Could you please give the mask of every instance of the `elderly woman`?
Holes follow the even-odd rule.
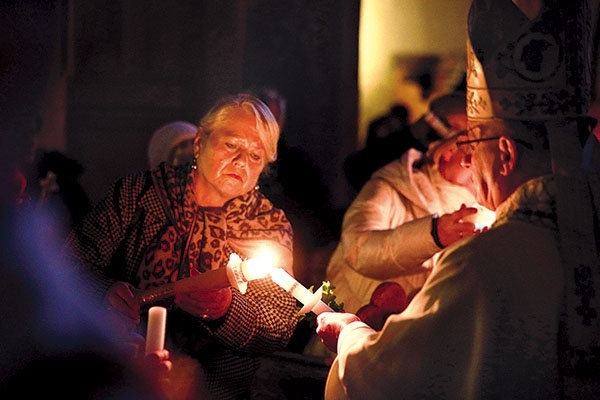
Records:
[[[258,191],[257,182],[262,172],[275,160],[279,131],[277,122],[265,104],[251,95],[240,94],[222,99],[201,119],[194,142],[194,163],[182,166],[169,166],[163,163],[156,169],[122,178],[113,185],[108,194],[70,235],[66,243],[74,262],[80,264],[91,278],[90,291],[108,308],[135,323],[140,322],[140,304],[136,299],[135,292],[225,267],[232,252],[243,258],[252,256],[267,242],[291,274],[292,258],[292,229],[283,211],[274,207],[271,202]],[[212,290],[177,293],[172,304],[168,304],[167,341],[173,360],[172,381],[175,399],[205,395],[209,398],[248,398],[253,375],[258,365],[257,355],[284,349],[297,323],[295,299],[267,278],[250,281],[244,294],[234,287]],[[190,379],[199,384],[194,388],[185,385]]]

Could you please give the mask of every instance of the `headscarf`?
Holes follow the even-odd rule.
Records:
[[[194,140],[197,131],[197,127],[191,123],[183,121],[174,121],[162,126],[152,133],[148,146],[148,156],[149,168],[152,169],[158,166],[160,162],[167,161],[170,154],[175,147],[187,140]]]

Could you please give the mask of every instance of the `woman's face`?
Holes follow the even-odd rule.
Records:
[[[194,177],[200,189],[196,191],[198,204],[202,206],[222,206],[226,201],[250,191],[256,186],[260,175],[266,165],[266,151],[257,131],[255,116],[240,109],[235,109],[230,111],[226,120],[214,126],[208,137],[204,137],[200,131],[194,143],[197,162],[197,173]]]

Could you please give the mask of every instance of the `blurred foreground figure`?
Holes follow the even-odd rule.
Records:
[[[146,355],[138,350],[145,345],[142,336],[130,336],[116,342],[112,323],[105,311],[80,296],[82,289],[72,266],[61,261],[59,255],[63,237],[55,234],[64,228],[48,207],[37,207],[27,195],[29,183],[21,171],[25,153],[19,150],[31,147],[23,142],[27,124],[32,118],[24,115],[4,114],[0,121],[0,175],[8,190],[0,190],[0,290],[3,299],[0,304],[2,319],[0,326],[0,398],[76,398],[113,399],[117,398],[162,400],[167,398],[162,389],[170,368],[169,352],[165,350]]]
[[[488,231],[445,248],[437,258],[431,276],[403,313],[390,316],[380,333],[374,331],[352,314],[323,313],[319,315],[317,332],[330,349],[339,353],[328,376],[325,399],[355,398],[530,399],[598,399],[600,395],[600,280],[598,212],[600,208],[600,178],[583,172],[580,136],[590,135],[578,121],[585,116],[590,94],[588,46],[590,22],[587,2],[556,1],[540,6],[539,2],[474,0],[469,17],[469,72],[467,83],[469,128],[457,141],[464,154],[463,164],[472,169],[478,203],[496,212],[496,221]]]

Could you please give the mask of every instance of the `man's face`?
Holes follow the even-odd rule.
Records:
[[[478,203],[491,210],[495,210],[504,199],[501,194],[501,187],[500,164],[498,146],[498,138],[490,134],[489,127],[482,125],[470,125],[468,129],[461,135],[457,138],[457,146],[463,154],[463,166],[470,168],[473,182],[475,186],[476,195],[476,199]]]

